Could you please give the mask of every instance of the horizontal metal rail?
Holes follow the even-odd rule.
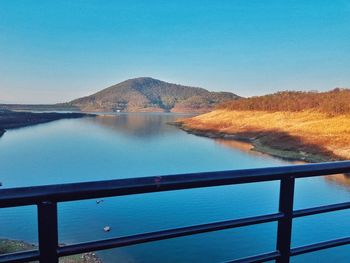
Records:
[[[303,217],[312,215],[316,215],[316,214],[332,212],[346,209],[350,209],[350,202],[344,202],[344,203],[329,205],[305,209],[297,210],[293,212],[293,218]]]
[[[0,256],[0,262],[13,263],[18,263],[34,261],[39,260],[39,254],[40,256],[39,250],[29,250],[31,251],[18,252],[9,254],[1,255]]]
[[[225,262],[227,263],[257,263],[270,261],[279,259],[281,255],[280,255],[279,251],[273,251],[275,252],[271,252],[257,255],[250,257],[243,258],[230,261]]]
[[[350,161],[344,161],[340,162],[334,162],[317,164],[297,165],[252,169],[226,171],[195,173],[163,176],[147,177],[80,183],[63,184],[43,186],[27,187],[6,189],[0,190],[0,208],[31,205],[46,201],[62,202],[96,198],[128,195],[175,190],[219,186],[225,185],[249,183],[279,180],[288,177],[301,178],[350,172]]]
[[[0,190],[0,208],[34,205],[38,206],[39,250],[0,255],[0,263],[19,262],[25,262],[38,260],[42,263],[58,263],[59,257],[107,249],[127,246],[209,232],[271,222],[278,221],[276,250],[270,252],[235,260],[228,262],[264,262],[274,260],[279,263],[288,263],[291,256],[298,255],[332,247],[350,244],[350,237],[327,241],[295,248],[291,248],[291,239],[292,219],[296,218],[341,210],[350,208],[350,202],[322,206],[297,210],[293,211],[294,189],[294,182],[296,178],[319,176],[350,172],[350,161],[338,162],[254,169],[186,174],[91,182],[29,187],[25,187]],[[248,183],[261,182],[280,181],[280,190],[279,209],[277,213],[224,221],[158,231],[115,238],[62,246],[58,246],[57,211],[57,203],[70,201],[157,192]]]
[[[136,235],[104,240],[65,246],[58,248],[58,252],[59,256],[65,256],[83,253],[86,252],[121,247],[150,242],[191,235],[215,231],[246,226],[270,222],[276,221],[282,218],[284,214],[278,213],[261,216],[240,219],[224,221],[206,224],[173,229],[154,232],[147,233]]]
[[[291,249],[291,255],[294,256],[303,254],[317,251],[335,247],[339,246],[348,245],[350,244],[350,237],[347,237],[343,238],[332,240],[322,242],[314,244],[299,247]]]

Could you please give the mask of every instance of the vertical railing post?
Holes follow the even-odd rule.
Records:
[[[291,176],[283,178],[280,183],[279,209],[279,212],[283,213],[285,216],[278,221],[277,240],[277,249],[281,254],[280,258],[275,262],[280,263],[289,263],[290,261],[291,242],[292,234],[292,229],[294,194],[295,182],[295,178]]]
[[[58,235],[57,212],[57,203],[48,201],[44,202],[38,203],[38,217],[39,247],[40,257],[39,259],[40,263],[58,263],[58,257],[57,253],[58,243]]]

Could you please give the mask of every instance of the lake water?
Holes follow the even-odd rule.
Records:
[[[195,172],[287,165],[291,163],[249,151],[249,145],[215,140],[188,134],[166,123],[184,116],[169,114],[134,114],[104,115],[103,117],[65,120],[9,131],[0,140],[0,181],[4,184],[1,188],[148,176]],[[279,186],[277,182],[248,184],[130,196],[105,199],[103,203],[96,204],[96,200],[73,202],[59,204],[59,241],[66,244],[120,236],[170,228],[277,212]],[[260,225],[216,232],[139,245],[125,248],[102,251],[97,254],[107,263],[118,262],[143,262],[147,263],[162,262],[174,263],[189,262],[221,262],[245,256],[274,250],[276,235],[276,222]],[[350,235],[350,211],[341,211],[294,220],[293,231],[293,247],[306,244]],[[350,200],[350,191],[347,186],[325,177],[298,179],[296,183],[295,209],[348,201]],[[34,206],[7,209],[0,209],[0,237],[23,240],[33,243],[37,242],[36,210]],[[332,259],[338,263],[350,261],[350,246],[345,246],[293,258],[293,262],[328,262]],[[105,234],[102,227],[110,225],[113,230]]]

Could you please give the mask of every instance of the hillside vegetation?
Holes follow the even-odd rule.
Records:
[[[76,107],[84,111],[126,111],[130,112],[141,111],[160,111],[183,112],[205,112],[211,110],[217,105],[226,101],[240,98],[236,95],[228,92],[210,92],[202,88],[191,87],[174,84],[169,83],[151,78],[137,78],[124,81],[94,94],[86,97],[71,101],[69,105]]]
[[[267,95],[248,98],[243,98],[239,100],[226,102],[221,104],[217,107],[218,109],[235,110],[242,110],[265,111],[271,112],[284,111],[298,112],[305,111],[312,111],[324,113],[332,115],[350,114],[350,89],[343,89],[337,88],[327,92],[315,92],[287,91]]]
[[[184,130],[201,135],[207,136],[250,140],[256,149],[283,158],[316,162],[329,160],[350,159],[350,109],[345,100],[350,101],[350,90],[335,89],[329,92],[320,93],[312,92],[280,92],[275,94],[229,102],[222,104],[215,110],[209,113],[186,119],[180,120],[179,124]]]

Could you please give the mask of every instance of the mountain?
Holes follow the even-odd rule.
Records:
[[[163,81],[147,77],[130,79],[105,89],[92,95],[74,100],[69,103],[70,106],[78,108],[83,111],[116,111],[139,112],[170,112],[205,112],[213,109],[216,105],[229,100],[233,100],[241,98],[235,94],[228,92],[211,92],[203,88],[191,87],[168,83]]]

